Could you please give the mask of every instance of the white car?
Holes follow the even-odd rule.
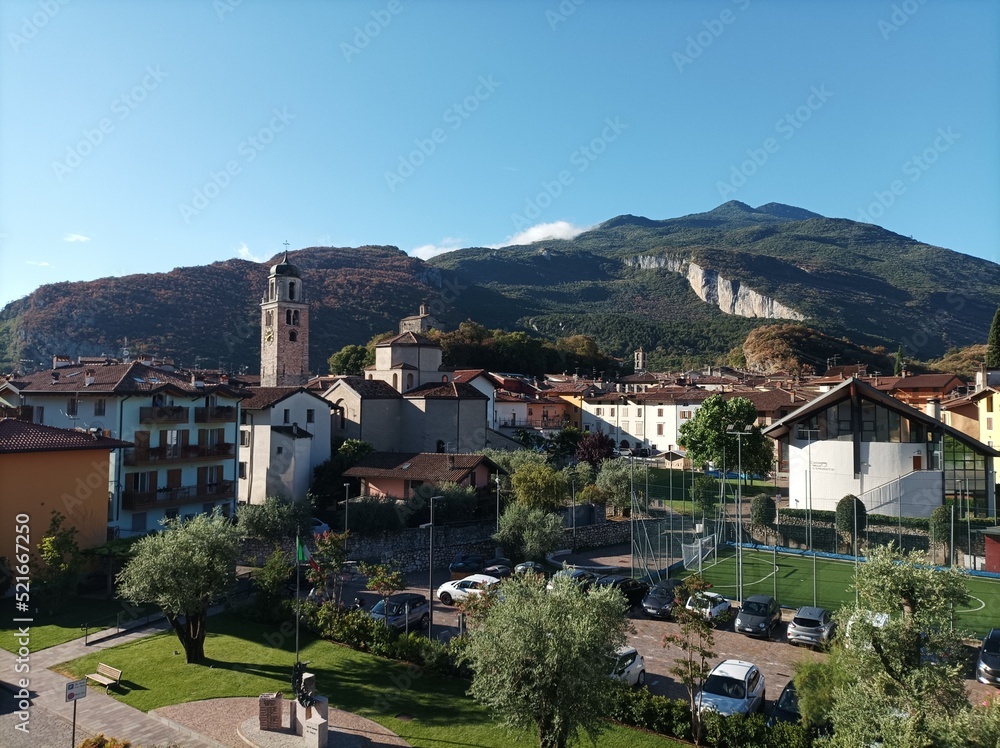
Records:
[[[696,703],[700,712],[714,710],[724,717],[739,713],[746,715],[752,714],[763,707],[766,696],[764,676],[754,664],[739,660],[725,660],[710,672],[696,698]]]
[[[451,605],[454,601],[465,600],[468,596],[482,593],[486,589],[500,581],[498,578],[483,574],[473,574],[458,580],[453,580],[440,585],[436,593],[439,600],[446,605]]]
[[[719,593],[708,591],[700,591],[694,595],[690,596],[685,605],[686,609],[700,612],[702,616],[708,620],[714,620],[730,612],[730,601]]]
[[[331,529],[328,523],[324,522],[317,518],[313,517],[309,519],[312,531],[315,535],[320,535],[330,530]]]
[[[612,677],[620,680],[630,686],[643,686],[645,682],[645,676],[644,661],[642,655],[638,653],[635,647],[625,645],[617,650],[615,664],[611,672]]]

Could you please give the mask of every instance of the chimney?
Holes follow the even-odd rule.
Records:
[[[925,405],[925,413],[929,416],[939,421],[941,420],[940,401],[936,398],[931,398]]]
[[[53,355],[53,361],[52,368],[56,369],[68,366],[72,363],[70,356],[60,355]]]
[[[220,375],[219,380],[220,384],[223,385],[228,385],[229,383],[229,375],[224,373]]]
[[[87,369],[85,372],[84,382],[84,386],[88,387],[94,383],[95,379],[95,369]]]
[[[52,371],[51,376],[51,384],[53,385],[58,384],[59,380],[59,373],[56,371]]]
[[[448,469],[453,471],[455,468],[455,459],[454,455],[448,455],[447,459]]]

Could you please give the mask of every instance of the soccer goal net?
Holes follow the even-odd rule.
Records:
[[[699,569],[702,561],[710,555],[715,549],[715,534],[696,539],[693,543],[688,543],[682,544],[682,557],[684,568],[687,570]]]

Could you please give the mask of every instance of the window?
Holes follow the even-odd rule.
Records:
[[[291,325],[292,323],[292,311],[290,310],[286,310],[286,325]]]
[[[44,424],[44,406],[37,406],[35,409],[36,418],[35,422],[40,424]]]
[[[306,409],[306,423],[315,423],[315,409]]]
[[[629,430],[629,424],[627,421],[623,421],[621,425],[622,430],[627,431]]]
[[[297,340],[297,331],[293,330],[292,329],[289,333],[289,341],[292,342],[296,342]]]
[[[210,515],[213,511],[215,506],[213,502],[209,502],[204,504],[203,505],[203,513]]]
[[[657,417],[661,417],[662,419],[664,410],[663,408],[658,408],[657,411]]]
[[[988,430],[992,430],[993,428],[993,417],[989,415],[986,419],[986,429]]]
[[[406,384],[407,389],[411,389],[413,386],[413,374],[411,373],[407,373],[407,377]]]
[[[603,416],[603,408],[601,407],[597,407],[596,410],[596,415],[599,416]]]
[[[69,417],[74,417],[78,415],[78,408],[79,400],[75,398],[69,398],[67,404],[66,415]]]
[[[656,436],[660,436],[664,435],[664,426],[662,423],[658,423],[657,425],[656,423]]]
[[[993,412],[993,397],[994,396],[990,395],[986,397],[986,412]]]
[[[292,325],[297,327],[300,323],[300,318],[298,309],[292,312]]]
[[[134,512],[131,516],[131,532],[145,532],[147,528],[147,516],[146,512]]]
[[[240,430],[240,445],[243,447],[250,447],[250,430]]]
[[[241,409],[240,414],[240,421],[241,425],[245,425],[249,423],[249,419],[248,412],[245,410]]]
[[[149,472],[142,472],[132,473],[130,477],[132,490],[135,493],[143,493],[156,490],[156,470]]]
[[[161,446],[164,451],[165,458],[174,458],[180,456],[179,439],[179,432],[176,430],[165,430],[161,432]]]
[[[282,446],[278,446],[275,451],[276,455],[279,455],[283,454],[283,450],[284,451]]]
[[[99,398],[94,401],[94,405],[93,412],[94,416],[106,416],[106,400],[103,398]]]
[[[173,508],[175,509],[170,509],[166,510],[165,515],[168,520],[172,520],[177,518],[179,513],[179,509]]]
[[[284,409],[283,412],[283,424],[287,424],[286,425],[290,423],[290,409]]]
[[[679,416],[681,420],[686,420],[691,419],[692,415],[692,411],[688,410],[681,410]]]
[[[248,463],[241,461],[238,466],[238,475],[239,479],[244,480],[247,478],[247,471]]]
[[[609,410],[609,415],[612,417],[616,416],[615,415],[615,408],[613,407],[612,406]]]
[[[265,314],[265,327],[273,327],[273,310],[267,310]]]
[[[295,301],[296,292],[295,283],[294,281],[289,283],[289,300]]]

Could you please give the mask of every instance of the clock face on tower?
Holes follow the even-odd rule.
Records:
[[[273,342],[274,336],[273,329],[267,328],[265,331],[264,339],[267,344]]]

